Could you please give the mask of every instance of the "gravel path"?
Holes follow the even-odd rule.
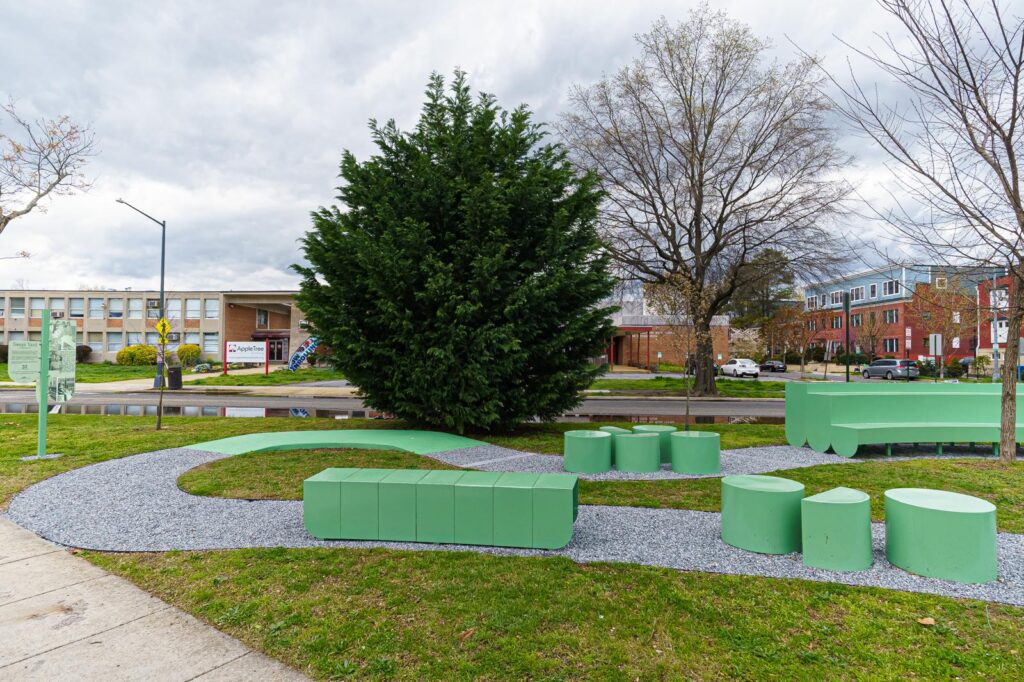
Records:
[[[721,573],[786,577],[888,588],[1024,605],[1024,535],[999,534],[1000,580],[987,585],[965,585],[911,575],[888,564],[884,555],[884,525],[873,524],[876,563],[868,572],[840,573],[810,569],[802,565],[799,555],[774,556],[743,552],[719,541],[719,514],[695,511],[582,505],[571,544],[558,552],[406,543],[317,541],[303,529],[301,501],[252,501],[199,497],[182,492],[176,485],[177,477],[192,468],[229,455],[188,449],[169,449],[117,459],[74,470],[33,485],[13,499],[6,516],[47,539],[64,545],[104,551],[146,551],[227,549],[245,547],[381,547],[422,551],[450,550],[525,556],[565,556],[579,562],[609,561]],[[504,448],[484,446],[436,454],[438,459],[461,466],[473,465],[490,470],[547,470],[560,465],[560,457],[531,455]],[[795,448],[782,447],[723,452],[723,465],[748,472],[776,469],[786,463],[804,467],[816,460],[856,462]]]

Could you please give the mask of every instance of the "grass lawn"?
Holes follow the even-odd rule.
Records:
[[[307,549],[266,549],[152,554],[84,554],[88,558],[231,635],[319,679],[679,679],[816,680],[861,679],[955,679],[1020,680],[1024,674],[1020,653],[1024,636],[1024,609],[908,593],[810,582],[682,572],[650,567],[608,564],[577,565],[565,558],[498,557],[467,552]],[[933,627],[918,623],[922,618],[934,618]]]
[[[228,386],[262,386],[281,385],[330,380],[341,380],[346,377],[339,371],[326,368],[315,368],[305,367],[294,372],[281,369],[271,371],[269,375],[259,374],[231,375],[225,376],[218,374],[193,381],[189,381],[187,385]]]
[[[76,383],[98,383],[145,378],[154,378],[156,371],[155,366],[125,366],[107,363],[77,363],[76,368]],[[0,381],[11,381],[8,372],[8,365],[0,362]]]
[[[598,379],[591,384],[590,389],[625,395],[636,393],[658,395],[685,395],[685,389],[692,384],[692,378],[662,377],[654,377],[650,379],[614,379],[604,378]],[[785,382],[768,380],[741,380],[718,378],[716,384],[720,396],[725,397],[765,398],[785,397]]]

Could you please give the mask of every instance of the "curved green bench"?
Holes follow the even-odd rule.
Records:
[[[480,545],[544,549],[558,549],[569,543],[578,510],[578,478],[567,474],[510,473],[472,471],[331,468],[305,479],[303,490],[303,517],[305,528],[312,536],[326,540],[368,540]]]
[[[801,518],[803,563],[810,567],[839,571],[856,571],[869,569],[873,562],[870,499],[866,493],[851,488],[839,487],[802,499],[801,504]]]
[[[612,459],[612,434],[597,430],[573,430],[565,432],[563,450],[563,466],[566,471],[580,473],[598,473],[607,472],[611,469]]]
[[[671,466],[673,472],[685,474],[717,474],[721,472],[720,455],[720,436],[717,432],[695,431],[677,431],[670,434],[671,456]]]
[[[902,488],[885,491],[886,533],[886,555],[890,563],[914,574],[965,583],[983,583],[998,579],[996,507],[984,499],[953,492],[915,488]]]
[[[659,435],[660,457],[660,463],[671,463],[671,443],[670,438],[671,434],[677,431],[677,427],[669,425],[659,424],[641,424],[633,427],[633,433],[655,433]]]
[[[799,551],[801,547],[801,501],[804,495],[804,487],[801,483],[780,477],[757,475],[734,475],[721,478],[721,539],[727,544],[749,551],[771,554],[786,554]]]
[[[427,454],[464,448],[488,445],[484,442],[442,432],[415,430],[389,429],[341,429],[332,430],[268,432],[247,434],[190,445],[189,448],[226,454],[239,454],[264,451],[350,447],[368,449],[393,449],[419,454]]]
[[[643,473],[660,471],[661,463],[660,435],[656,433],[626,433],[615,435],[616,469],[624,472]]]

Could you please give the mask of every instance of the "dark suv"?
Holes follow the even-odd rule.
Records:
[[[764,372],[783,372],[787,371],[787,367],[784,362],[777,360],[765,360],[760,366],[760,370]]]
[[[889,380],[902,378],[902,379],[919,377],[920,372],[916,361],[910,360],[882,359],[873,362],[863,370],[862,374],[865,379],[875,377],[889,379]]]

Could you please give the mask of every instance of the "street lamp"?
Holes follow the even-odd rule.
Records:
[[[122,199],[118,198],[116,202],[127,206],[161,226],[161,256],[160,279],[159,313],[160,319],[164,319],[165,315],[165,294],[164,289],[165,267],[166,233],[166,221],[158,220]],[[156,375],[154,379],[154,388],[163,388],[164,381],[163,377],[164,365],[164,359],[161,354],[158,358]]]

